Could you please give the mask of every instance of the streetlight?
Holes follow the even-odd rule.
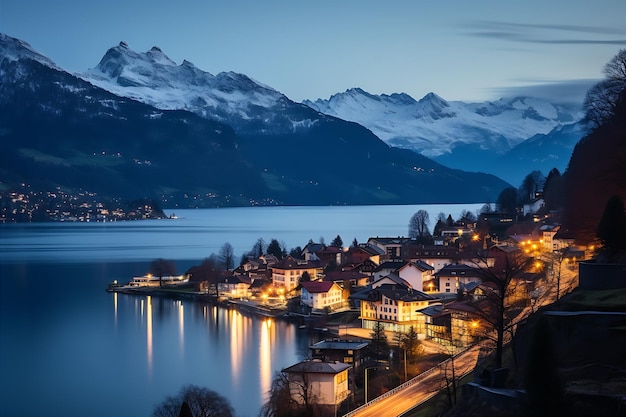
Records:
[[[368,391],[368,373],[367,371],[371,369],[378,369],[378,366],[374,366],[372,367],[368,367],[364,369],[364,373],[365,377],[364,381],[365,397],[365,402],[367,405]],[[384,369],[389,369],[388,367],[384,367]]]

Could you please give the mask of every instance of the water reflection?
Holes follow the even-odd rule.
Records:
[[[153,340],[152,317],[152,297],[147,295],[146,306],[146,313],[147,321],[146,319],[147,335],[147,356],[148,374],[151,378],[153,367]]]
[[[237,310],[229,310],[230,336],[230,345],[231,367],[231,373],[235,382],[238,383],[240,374],[240,361],[243,353],[242,326],[242,316]]]
[[[261,392],[263,396],[263,400],[266,400],[266,397],[271,387],[272,376],[271,355],[271,346],[270,344],[271,334],[273,330],[273,321],[267,317],[261,324],[259,364]]]
[[[179,338],[181,357],[184,357],[184,307],[182,303],[182,301],[177,301],[178,305],[178,316],[179,334]]]

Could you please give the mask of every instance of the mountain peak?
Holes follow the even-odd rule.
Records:
[[[5,60],[12,61],[17,61],[24,59],[33,60],[56,70],[62,70],[53,61],[38,52],[28,43],[19,39],[11,37],[3,33],[0,33],[0,62]]]
[[[427,93],[423,98],[418,101],[418,103],[423,104],[429,104],[435,107],[441,108],[448,107],[449,107],[449,105],[447,101],[438,95],[432,92]]]

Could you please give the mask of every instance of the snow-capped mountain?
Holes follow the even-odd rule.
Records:
[[[358,123],[366,127],[390,145],[414,150],[426,156],[436,158],[451,153],[460,145],[477,145],[480,149],[490,150],[498,154],[503,154],[525,140],[537,134],[546,134],[558,127],[578,121],[582,116],[580,109],[572,109],[535,98],[519,97],[482,103],[466,103],[458,101],[447,101],[433,93],[428,94],[418,101],[406,94],[376,95],[370,94],[357,87],[332,96],[328,100],[304,101],[303,103],[322,113]]]
[[[29,59],[40,63],[51,68],[58,70],[63,70],[56,65],[53,61],[34,50],[30,44],[22,40],[5,35],[7,34],[0,33],[0,49],[2,52],[2,56],[0,56],[1,61],[6,63],[18,61],[20,59]],[[0,75],[4,75],[1,71]]]
[[[76,75],[93,84],[120,96],[134,99],[161,109],[176,110],[188,110],[204,117],[229,123],[239,132],[250,133],[262,133],[270,127],[273,133],[282,132],[291,132],[299,127],[309,125],[322,116],[300,104],[293,102],[281,93],[242,74],[231,72],[224,72],[214,75],[198,68],[185,59],[179,66],[174,62],[156,46],[144,53],[134,51],[124,42],[120,42],[118,46],[109,49],[96,67],[84,73]],[[303,110],[305,114],[298,114]]]
[[[287,204],[291,205],[456,203],[494,200],[507,183],[492,175],[450,169],[414,152],[389,146],[361,125],[324,115],[242,75],[225,73],[214,76],[199,70],[187,63],[177,66],[155,47],[144,54],[135,54],[122,44],[112,49],[86,80],[62,69],[21,41],[2,35],[0,43],[0,184],[7,190],[24,183],[42,192],[58,188],[88,191],[111,198],[153,198],[166,207],[214,207],[226,205]],[[375,175],[363,175],[362,170],[375,166]]]

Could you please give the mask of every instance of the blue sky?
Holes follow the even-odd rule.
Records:
[[[76,0],[0,0],[0,32],[23,40],[67,70],[80,73],[96,65],[107,50],[124,40],[135,51],[146,51],[156,45],[179,65],[184,58],[207,72],[233,71],[243,73],[282,92],[293,100],[324,98],[352,87],[359,87],[373,94],[404,92],[418,99],[432,91],[448,100],[479,101],[520,94],[551,97],[558,101],[581,102],[587,88],[602,76],[602,67],[621,49],[626,48],[626,0],[593,0],[456,1],[282,0],[243,1],[237,0],[119,0],[98,1]]]

